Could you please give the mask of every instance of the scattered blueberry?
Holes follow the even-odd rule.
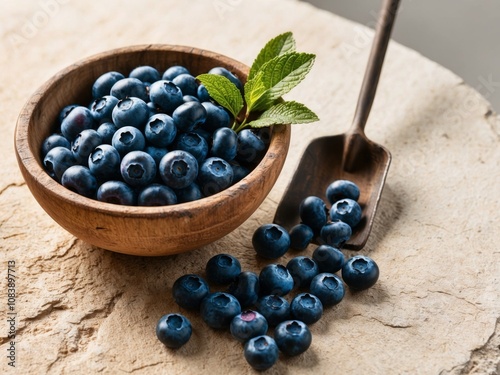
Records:
[[[299,288],[308,288],[312,280],[319,272],[318,266],[314,260],[306,256],[298,256],[293,258],[288,262],[286,267],[288,270],[294,281],[294,285]]]
[[[330,210],[330,217],[332,221],[336,220],[340,220],[346,223],[353,228],[361,221],[362,214],[362,210],[359,204],[354,200],[346,198],[336,202],[333,204]]]
[[[338,271],[344,266],[345,260],[343,253],[337,248],[332,246],[323,244],[319,246],[314,250],[313,255],[314,260],[317,264],[319,268],[319,272],[324,273],[334,273]]]
[[[204,298],[208,296],[210,292],[209,284],[201,277],[195,274],[187,274],[178,278],[174,283],[172,289],[173,296],[175,301],[180,307],[191,310],[198,310]]]
[[[294,280],[292,276],[286,267],[280,264],[269,264],[262,268],[259,277],[260,291],[261,295],[276,295],[283,296],[289,293],[293,289],[294,285]]]
[[[206,265],[206,276],[208,281],[217,284],[228,284],[235,280],[241,272],[241,267],[240,262],[236,258],[229,254],[217,254],[209,259]]]
[[[358,186],[354,182],[347,180],[336,180],[329,185],[326,190],[326,196],[329,202],[333,204],[338,201],[346,198],[351,199],[357,201],[360,195],[360,190]]]
[[[254,233],[252,239],[252,244],[257,254],[264,258],[271,259],[277,259],[286,253],[290,246],[290,237],[288,232],[283,227],[276,224],[262,224]]]
[[[290,234],[290,248],[294,250],[305,250],[312,240],[313,240],[314,234],[313,230],[307,225],[302,223],[299,223],[290,229],[289,236]]]
[[[274,339],[266,335],[262,335],[253,338],[247,341],[244,347],[244,356],[247,362],[256,370],[263,371],[272,367],[277,361],[279,357],[279,349]]]
[[[268,329],[268,325],[267,321],[263,315],[256,311],[250,310],[246,310],[235,316],[232,320],[230,326],[230,331],[233,337],[239,341],[243,343],[254,337],[264,335],[266,334]]]
[[[356,255],[347,260],[342,269],[342,277],[345,283],[353,290],[364,290],[373,286],[377,281],[379,277],[379,268],[375,261],[369,257],[360,255]]]
[[[222,292],[216,292],[210,294],[203,299],[201,303],[201,312],[202,318],[209,327],[216,329],[221,329],[228,328],[233,318],[237,315],[241,313],[241,307],[237,299],[233,295]]]
[[[192,327],[190,322],[184,315],[174,313],[162,316],[159,320],[156,327],[156,333],[157,337],[166,347],[174,349],[179,348],[188,342],[192,334]]]
[[[330,273],[320,273],[311,281],[310,288],[310,292],[320,299],[324,307],[328,306],[332,306],[338,304],[343,298],[345,294],[345,289],[342,281],[339,277],[334,274]]]
[[[249,271],[244,271],[239,274],[236,278],[229,286],[228,292],[236,297],[240,303],[241,307],[244,308],[250,307],[256,303],[259,297],[260,287],[259,281],[259,277],[256,273]]]
[[[304,199],[300,204],[299,209],[299,214],[302,222],[310,227],[313,231],[315,235],[319,235],[321,229],[327,222],[327,209],[326,205],[322,199],[316,196],[309,196]]]
[[[269,295],[259,298],[256,304],[257,310],[265,317],[267,321],[270,326],[275,326],[280,323],[290,318],[290,304],[286,299],[281,296],[277,295]]]
[[[289,320],[281,323],[275,328],[274,335],[275,340],[278,347],[281,352],[288,356],[295,356],[303,353],[310,347],[312,340],[312,335],[309,329],[305,323],[298,320]]]
[[[338,220],[334,220],[330,222],[323,226],[320,232],[320,236],[322,240],[326,244],[332,246],[338,247],[342,247],[346,241],[348,241],[352,234],[352,229],[350,225],[342,221]]]
[[[319,321],[323,313],[323,305],[319,298],[313,294],[307,293],[302,293],[295,296],[291,303],[290,308],[291,314],[293,318],[303,322],[308,325]]]

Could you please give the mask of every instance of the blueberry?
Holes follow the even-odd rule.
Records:
[[[238,136],[235,131],[229,128],[224,127],[217,129],[213,132],[212,139],[212,146],[210,150],[210,153],[212,156],[219,157],[227,161],[231,161],[236,157],[238,145]]]
[[[91,112],[88,108],[81,106],[76,106],[71,110],[63,120],[61,124],[61,131],[65,138],[72,142],[81,131],[88,129],[92,129],[94,125],[94,120],[93,116]]]
[[[151,66],[139,66],[135,68],[130,72],[129,77],[134,78],[136,78],[145,83],[152,83],[161,79],[160,73],[159,73],[157,69]]]
[[[208,326],[215,329],[220,329],[229,328],[232,319],[237,315],[241,313],[241,307],[237,299],[230,294],[222,292],[216,292],[210,294],[203,299],[201,303],[201,314],[203,319]]]
[[[289,236],[290,234],[290,248],[297,250],[305,250],[312,240],[313,240],[314,234],[313,230],[307,225],[302,223],[299,223],[290,229]]]
[[[227,188],[232,184],[233,176],[233,171],[231,165],[223,159],[216,157],[210,157],[202,163],[199,170],[198,181],[202,192],[206,197],[217,193]]]
[[[206,265],[206,276],[208,281],[217,284],[228,284],[236,279],[236,277],[240,274],[241,270],[240,262],[236,258],[229,254],[217,254],[209,259]]]
[[[290,246],[290,237],[288,232],[283,227],[276,224],[263,224],[255,231],[252,237],[252,244],[257,254],[264,258],[271,259],[277,259],[286,253]]]
[[[356,255],[347,260],[345,264],[342,268],[342,277],[345,283],[353,290],[364,290],[373,286],[377,281],[379,277],[379,268],[373,259],[366,256]]]
[[[194,156],[185,151],[179,150],[175,150],[167,153],[161,160],[159,166],[159,170],[160,176],[164,183],[168,186],[175,189],[181,189],[188,186],[194,182],[198,174],[198,163]]]
[[[131,186],[146,186],[154,181],[156,174],[156,165],[153,158],[150,155],[143,151],[131,151],[124,156],[120,165],[120,169],[123,180]]]
[[[149,145],[145,147],[144,151],[151,155],[155,161],[156,165],[159,165],[160,162],[163,157],[167,154],[168,150],[167,148],[157,147]]]
[[[235,316],[232,320],[230,326],[230,331],[233,337],[239,341],[243,343],[247,342],[250,339],[257,336],[265,335],[268,329],[268,325],[267,321],[263,315],[256,311],[250,310],[246,310]]]
[[[291,320],[280,323],[276,328],[274,332],[274,337],[279,350],[287,356],[295,356],[303,353],[310,347],[312,340],[312,335],[309,329],[305,323],[298,320]]]
[[[158,147],[166,147],[171,144],[174,140],[177,133],[177,129],[172,118],[165,114],[157,114],[150,117],[145,126],[144,134],[147,141],[152,145]]]
[[[334,273],[338,271],[344,266],[345,260],[343,253],[337,248],[332,246],[323,244],[319,246],[314,250],[313,254],[313,258],[317,264],[321,273]]]
[[[313,231],[315,235],[319,235],[322,227],[327,223],[327,209],[326,205],[322,199],[316,196],[308,196],[300,203],[299,210],[300,217],[303,223],[309,226]]]
[[[354,182],[346,180],[336,180],[329,185],[326,190],[326,196],[331,205],[340,200],[347,198],[357,201],[360,195],[360,190],[358,186]]]
[[[154,183],[145,187],[139,192],[138,197],[137,205],[142,206],[161,206],[172,205],[177,203],[177,197],[174,191],[170,188],[166,186],[161,184]]]
[[[267,321],[270,326],[275,326],[280,323],[290,318],[290,305],[288,301],[282,297],[277,295],[269,295],[259,298],[256,305],[258,311],[265,317]]]
[[[86,197],[93,198],[97,190],[97,180],[87,167],[79,165],[74,165],[65,170],[61,178],[61,184],[70,190]]]
[[[342,221],[338,220],[333,221],[328,223],[321,229],[320,236],[322,240],[325,244],[336,247],[342,247],[346,241],[348,241],[352,234],[352,228],[346,223]]]
[[[115,133],[112,138],[112,145],[119,153],[122,156],[132,151],[143,151],[145,147],[146,143],[145,137],[141,131],[135,127],[131,126],[126,126],[118,129]]]
[[[88,167],[88,158],[91,153],[98,145],[102,144],[102,138],[96,130],[91,129],[87,129],[79,133],[75,139],[72,145],[71,150],[75,159],[77,163]]]
[[[174,349],[180,348],[188,342],[192,334],[192,326],[189,320],[184,315],[173,313],[162,316],[159,320],[156,327],[156,333],[157,337],[166,347]]]
[[[199,187],[196,183],[193,183],[188,186],[184,188],[180,189],[175,189],[175,192],[177,196],[178,202],[179,203],[184,203],[198,200],[199,199],[203,198],[203,196]]]
[[[112,117],[113,123],[119,128],[129,126],[131,126],[142,130],[149,118],[149,109],[145,101],[136,97],[129,97],[118,101],[112,112]]]
[[[153,116],[154,115],[159,113],[158,109],[150,100],[149,102],[148,100],[147,105],[149,112],[149,117]]]
[[[119,100],[113,96],[107,95],[96,99],[92,102],[90,106],[90,110],[93,116],[94,120],[96,124],[101,124],[107,122],[112,122],[112,113],[114,108]]]
[[[111,144],[112,140],[112,138],[117,129],[118,129],[114,123],[110,122],[104,122],[98,126],[97,131],[100,135],[103,143],[107,144]]]
[[[77,104],[69,104],[71,105],[67,105],[59,112],[58,119],[59,124],[63,123],[62,122],[67,116],[74,108],[80,106]]]
[[[323,306],[319,298],[312,294],[308,293],[301,293],[296,296],[292,301],[290,307],[291,314],[293,318],[303,322],[308,325],[319,321],[323,313]]]
[[[113,146],[106,144],[101,144],[94,149],[89,156],[88,161],[89,168],[98,181],[115,180],[121,178],[120,167],[121,159],[119,153]]]
[[[237,87],[240,92],[243,92],[243,85],[239,78],[234,74],[227,69],[223,67],[215,67],[211,69],[210,69],[208,73],[210,74],[214,74],[223,76],[227,78]]]
[[[175,76],[172,80],[172,82],[181,89],[183,95],[197,95],[197,92],[198,84],[195,77],[190,74],[186,73],[185,73]]]
[[[189,132],[187,133],[183,133],[178,136],[175,142],[176,149],[182,150],[188,152],[195,157],[199,165],[205,160],[208,153],[208,144],[206,140],[201,136],[197,133],[193,132]]]
[[[136,204],[136,194],[134,190],[127,184],[122,181],[113,180],[109,180],[100,185],[97,191],[97,200],[104,202],[115,204],[126,205],[131,206]]]
[[[360,205],[354,200],[347,198],[336,202],[333,204],[330,210],[330,217],[332,221],[336,220],[340,220],[346,223],[353,228],[361,221],[362,211]]]
[[[232,183],[233,185],[240,181],[244,178],[250,173],[250,169],[246,167],[241,165],[237,162],[233,160],[234,161],[230,161],[230,164],[233,170],[233,179]]]
[[[203,84],[200,84],[198,87],[197,92],[197,96],[200,102],[207,102],[211,101],[211,98],[209,94],[208,95],[208,91],[206,88]]]
[[[269,295],[271,294],[276,295],[283,296],[287,294],[293,289],[294,285],[294,280],[292,276],[286,267],[280,264],[269,264],[262,268],[259,277],[260,291],[261,295]]]
[[[327,306],[332,306],[338,304],[343,298],[345,294],[345,289],[341,279],[337,276],[331,273],[320,273],[311,281],[310,288],[310,292],[319,298],[325,308]]]
[[[141,99],[145,102],[149,102],[148,91],[146,85],[140,80],[136,78],[124,78],[119,80],[111,87],[109,95],[115,96],[117,98],[121,100],[131,97],[136,97]]]
[[[190,74],[189,70],[186,67],[178,65],[173,65],[175,66],[170,66],[163,74],[161,79],[164,80],[172,81],[175,77],[181,74]]]
[[[112,88],[114,84],[120,80],[125,78],[123,74],[115,71],[111,71],[103,74],[96,79],[92,87],[92,98],[99,98],[110,94]]]
[[[44,156],[52,149],[56,147],[63,147],[69,149],[70,149],[71,145],[69,141],[63,136],[59,134],[54,133],[49,136],[43,141],[42,146],[42,157],[46,157]]]
[[[294,281],[295,286],[299,288],[309,287],[312,280],[319,272],[318,266],[314,260],[306,256],[298,256],[293,258],[288,262],[286,267],[288,270]]]
[[[244,355],[246,360],[255,370],[262,371],[269,369],[279,360],[279,349],[274,339],[266,335],[262,335],[253,338],[247,341],[244,347]]]
[[[206,119],[204,123],[203,128],[211,132],[219,128],[224,127],[230,127],[231,120],[229,115],[227,111],[222,107],[214,104],[210,102],[204,102],[201,104],[205,107],[207,114]]]
[[[255,163],[261,160],[267,148],[264,142],[255,132],[250,129],[244,129],[238,133],[237,160],[242,162],[249,163]]]
[[[186,132],[190,132],[205,122],[207,116],[207,112],[204,106],[198,102],[194,101],[189,101],[191,102],[186,102],[178,106],[173,112],[172,117],[177,128],[181,131]]]
[[[156,107],[160,108],[161,110],[170,115],[179,105],[183,104],[183,94],[179,87],[172,82],[164,80],[160,80],[151,84],[150,89],[150,99]]]
[[[201,277],[195,274],[187,274],[178,278],[174,283],[172,289],[173,296],[175,301],[180,307],[191,310],[199,310],[202,300],[209,295],[210,291],[208,283]]]
[[[259,281],[259,277],[256,273],[249,271],[244,271],[239,274],[236,278],[229,286],[228,292],[236,297],[240,303],[243,309],[249,307],[256,303],[259,297],[260,287]]]
[[[184,103],[191,102],[197,102],[199,103],[200,101],[196,96],[190,95],[183,95],[183,99]]]
[[[62,176],[65,171],[70,167],[76,164],[73,154],[70,149],[60,146],[56,146],[47,152],[44,158],[43,163],[46,171],[55,179],[60,182]]]

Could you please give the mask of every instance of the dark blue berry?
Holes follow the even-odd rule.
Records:
[[[145,147],[146,143],[145,138],[143,134],[138,128],[131,126],[126,126],[118,129],[115,133],[112,138],[112,146],[118,151],[121,156],[133,151],[143,151]]]
[[[206,88],[203,84],[200,84],[198,87],[197,92],[197,96],[200,102],[209,102],[211,99],[210,94],[209,96],[208,91]]]
[[[159,173],[161,178],[166,185],[174,189],[182,189],[192,184],[195,180],[198,174],[198,163],[194,156],[185,151],[179,150],[175,150],[167,153],[161,160],[159,166]]]
[[[379,268],[375,261],[369,257],[360,255],[356,255],[347,260],[345,264],[342,268],[342,277],[345,283],[353,290],[364,290],[373,286],[377,281],[379,277]]]
[[[223,159],[216,157],[210,157],[203,162],[200,167],[198,176],[198,180],[197,180],[202,192],[206,196],[210,196],[224,190],[232,184],[233,176],[233,171],[231,165]]]
[[[183,95],[197,95],[197,92],[198,84],[195,77],[190,74],[185,73],[175,76],[172,80],[172,82],[181,89]]]
[[[164,80],[160,80],[151,84],[150,89],[150,99],[153,104],[169,115],[180,105],[184,103],[183,98],[183,94],[179,87],[172,82]]]
[[[183,95],[183,99],[184,103],[189,102],[198,102],[198,103],[200,102],[198,98],[196,96],[190,95]]]
[[[181,74],[190,74],[189,70],[186,67],[178,65],[173,65],[175,66],[170,66],[163,74],[161,79],[164,80],[172,81],[175,77]]]
[[[200,166],[206,158],[208,151],[208,144],[206,140],[201,136],[197,133],[193,132],[189,132],[187,133],[183,133],[178,136],[175,142],[176,149],[182,150],[187,152],[194,156],[198,162]]]
[[[63,174],[61,178],[61,184],[70,190],[86,197],[92,198],[95,196],[97,189],[97,180],[87,167],[79,165],[75,165],[68,168]]]
[[[97,131],[100,135],[103,143],[107,144],[111,144],[112,142],[112,138],[117,129],[118,129],[114,123],[110,122],[107,122],[100,124],[97,129]]]
[[[168,348],[176,349],[186,344],[189,340],[192,334],[192,326],[189,320],[181,314],[174,313],[162,316],[159,320],[156,327],[156,334],[158,339]]]
[[[209,295],[210,291],[208,283],[201,277],[195,274],[187,274],[178,278],[174,283],[172,289],[173,296],[175,301],[180,307],[191,310],[199,310],[202,300]]]
[[[131,97],[136,97],[141,99],[145,102],[149,101],[147,86],[140,80],[136,78],[124,78],[119,80],[112,86],[108,95],[112,95],[121,100]]]
[[[217,129],[213,132],[212,141],[212,146],[209,153],[213,156],[219,157],[227,161],[233,160],[236,156],[238,145],[238,136],[235,131],[229,128],[224,127]]]
[[[171,144],[174,140],[177,133],[177,129],[172,118],[165,114],[157,114],[150,117],[145,126],[144,133],[146,140],[152,145],[158,147],[166,147]]]
[[[234,281],[241,272],[241,266],[239,261],[233,256],[229,254],[217,254],[209,259],[206,265],[206,276],[208,281],[217,284],[228,284]]]
[[[347,198],[357,201],[360,195],[360,190],[358,186],[354,182],[346,180],[336,180],[329,185],[326,190],[326,196],[331,205],[340,200]]]
[[[259,277],[256,273],[249,271],[244,271],[239,274],[233,282],[229,286],[228,292],[236,297],[240,303],[243,309],[249,307],[256,303],[259,297],[260,287],[259,281]]]
[[[47,152],[44,158],[43,163],[46,171],[56,180],[60,182],[63,174],[68,168],[76,164],[73,154],[70,149],[60,146],[56,146]]]
[[[244,347],[244,355],[246,360],[252,368],[259,371],[263,371],[272,367],[279,359],[279,349],[274,339],[266,335],[262,335],[253,338],[247,341]]]
[[[63,120],[61,124],[61,131],[65,138],[72,142],[81,131],[88,129],[92,129],[94,125],[94,120],[93,116],[91,112],[88,108],[81,106],[76,106],[69,112]]]
[[[290,307],[291,314],[293,318],[303,322],[308,325],[319,321],[323,313],[323,305],[318,297],[312,294],[308,293],[301,293],[296,296],[292,301]]]
[[[313,230],[307,225],[302,223],[299,223],[290,229],[289,236],[290,234],[290,248],[296,250],[305,250],[312,240],[313,240],[314,234]]]
[[[203,198],[203,196],[199,187],[196,183],[193,183],[188,186],[184,188],[180,189],[175,189],[175,192],[177,196],[178,202],[179,203],[184,203],[198,200],[199,199]]]
[[[131,186],[145,186],[153,182],[156,176],[156,165],[153,158],[150,155],[143,151],[133,151],[126,154],[123,158],[120,165],[120,169],[123,180]]]
[[[97,191],[97,200],[104,202],[115,204],[124,205],[136,205],[136,194],[134,190],[127,184],[122,181],[111,180],[105,182],[101,185],[99,187]]]
[[[256,311],[250,310],[246,310],[235,316],[232,320],[230,326],[230,331],[233,337],[239,341],[243,343],[247,342],[250,339],[257,336],[265,335],[268,329],[268,325],[267,321],[263,315]]]
[[[240,181],[244,178],[250,173],[250,169],[246,167],[241,165],[237,162],[233,160],[234,161],[230,161],[230,164],[233,170],[233,179],[232,184],[235,184]]]
[[[252,244],[257,254],[264,258],[271,259],[277,259],[286,253],[290,246],[290,237],[288,232],[283,227],[276,224],[263,224],[255,231],[252,237]]]
[[[232,319],[237,315],[241,313],[241,307],[237,299],[230,294],[222,292],[216,292],[210,294],[203,299],[201,303],[201,313],[203,321],[210,327],[216,329],[222,329],[229,328]]]
[[[103,74],[96,79],[92,87],[92,98],[99,98],[110,94],[112,86],[121,79],[125,78],[123,74],[115,71],[111,71]]]
[[[276,328],[274,332],[274,337],[279,350],[287,356],[295,356],[303,353],[310,347],[312,340],[312,335],[309,329],[305,323],[298,320],[291,320],[280,323]]]
[[[328,223],[321,228],[320,236],[323,242],[328,245],[336,247],[343,247],[344,243],[348,241],[352,234],[352,229],[350,225],[342,221],[338,220],[333,221]]]
[[[290,318],[290,305],[288,301],[282,297],[277,295],[268,295],[260,298],[257,302],[256,306],[258,311],[265,317],[267,321],[270,326],[275,326],[280,323]]]
[[[142,206],[161,206],[172,205],[177,203],[177,197],[174,191],[170,188],[166,186],[161,184],[154,183],[145,187],[139,192],[137,201],[137,205]]]
[[[321,273],[334,273],[340,270],[343,266],[345,262],[344,254],[337,248],[329,245],[320,245],[314,250],[313,254],[313,258],[317,264]]]
[[[310,288],[310,292],[319,298],[325,308],[327,306],[332,306],[338,304],[343,298],[345,294],[345,289],[342,280],[337,276],[331,273],[320,273],[311,281]]]
[[[89,156],[88,161],[89,168],[98,181],[115,180],[121,178],[120,167],[121,159],[119,153],[113,146],[106,144],[101,144],[94,149]]]
[[[266,150],[266,145],[262,139],[253,131],[249,129],[244,129],[238,133],[237,160],[242,162],[249,163],[255,163],[261,160]]]
[[[173,112],[172,117],[176,126],[180,131],[185,132],[190,132],[205,122],[207,116],[207,112],[204,106],[198,102],[194,101],[189,101],[191,102],[186,102],[178,106]]]
[[[312,280],[319,272],[318,266],[314,260],[306,256],[298,256],[291,259],[287,264],[287,268],[294,281],[295,286],[299,288],[309,287]]]
[[[204,123],[203,128],[211,132],[215,131],[217,129],[223,127],[230,127],[231,118],[226,110],[222,107],[211,102],[204,102],[201,104],[205,107],[207,114],[206,119]]]
[[[294,280],[292,276],[286,267],[280,264],[270,264],[263,267],[259,275],[260,293],[262,295],[268,295],[272,294],[276,295],[283,296],[287,294],[293,289],[294,285]]]
[[[362,210],[359,204],[354,200],[346,198],[336,202],[333,204],[330,210],[330,217],[332,221],[336,220],[340,220],[346,223],[353,228],[361,221],[362,214]]]
[[[72,145],[71,150],[75,159],[77,163],[88,167],[88,160],[89,156],[92,152],[98,145],[102,144],[102,139],[98,132],[92,129],[87,129],[79,133],[75,139]]]
[[[152,83],[157,81],[161,79],[160,73],[159,73],[157,69],[151,66],[139,66],[135,68],[130,72],[129,77],[138,79],[145,83]]]
[[[145,147],[144,151],[151,155],[155,161],[156,165],[159,165],[160,162],[163,157],[167,154],[168,150],[167,148],[157,147],[149,145]]]
[[[322,199],[316,196],[308,196],[300,203],[299,210],[300,217],[302,222],[310,227],[313,231],[315,235],[319,235],[322,228],[327,222],[327,209],[326,205]]]
[[[112,112],[112,117],[113,123],[119,128],[129,126],[131,126],[142,130],[149,118],[149,109],[145,101],[136,97],[128,97],[119,101],[118,102]]]
[[[90,106],[90,110],[94,118],[95,124],[101,124],[107,122],[112,122],[112,113],[114,108],[119,100],[113,96],[107,95],[96,99],[92,102]]]
[[[46,138],[43,142],[42,145],[42,157],[46,157],[45,156],[52,148],[59,147],[63,147],[68,149],[72,148],[70,143],[65,137],[60,134],[58,134],[54,133]]]
[[[62,122],[67,116],[74,108],[80,106],[77,104],[69,104],[71,105],[66,105],[60,112],[58,116],[58,120],[59,126]]]

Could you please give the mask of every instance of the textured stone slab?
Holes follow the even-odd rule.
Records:
[[[255,257],[250,241],[253,231],[261,224],[272,221],[275,207],[308,141],[317,136],[345,132],[351,121],[373,34],[367,28],[293,0],[134,1],[93,2],[61,0],[20,1],[3,0],[0,15],[1,78],[0,95],[2,167],[0,171],[0,271],[2,275],[0,342],[1,373],[108,374],[126,373],[151,374],[225,373],[230,374],[253,373],[242,356],[242,349],[227,333],[209,330],[195,313],[185,312],[195,326],[191,342],[177,352],[164,349],[155,338],[154,327],[159,316],[178,309],[171,298],[171,286],[176,277],[188,272],[203,272],[205,262],[214,254],[227,251],[239,257],[244,269],[257,271],[265,263]],[[270,38],[289,29],[294,32],[299,49],[318,54],[314,69],[298,90],[286,97],[304,102],[320,115],[320,123],[294,127],[290,155],[278,183],[260,209],[239,229],[216,243],[190,253],[164,258],[136,258],[96,249],[69,235],[45,214],[31,196],[18,170],[12,145],[16,117],[29,95],[50,76],[76,60],[112,48],[141,43],[165,43],[191,45],[224,53],[249,64],[263,44]],[[389,48],[380,85],[367,127],[368,137],[386,146],[394,157],[371,238],[361,253],[374,257],[381,269],[381,278],[373,289],[355,294],[348,292],[340,305],[326,311],[323,319],[311,327],[314,337],[310,350],[297,358],[283,359],[268,373],[300,374],[309,371],[321,374],[499,374],[499,329],[500,301],[499,200],[500,120],[483,97],[452,73],[395,42]],[[9,350],[6,282],[7,260],[15,260],[17,276],[16,371],[9,367],[6,354]],[[280,262],[284,263],[296,254],[289,253]],[[313,245],[303,253],[312,254]]]

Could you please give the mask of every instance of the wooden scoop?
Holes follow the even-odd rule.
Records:
[[[309,144],[277,209],[273,222],[289,229],[300,222],[299,211],[299,206],[302,200],[308,196],[314,195],[326,200],[326,188],[333,181],[342,179],[352,181],[358,185],[361,193],[358,201],[363,211],[361,222],[354,228],[351,238],[345,243],[344,248],[358,250],[364,247],[370,233],[391,160],[390,152],[384,147],[369,140],[363,132],[373,103],[384,59],[400,0],[384,0],[377,27],[373,44],[361,89],[352,125],[347,133],[315,139]]]

